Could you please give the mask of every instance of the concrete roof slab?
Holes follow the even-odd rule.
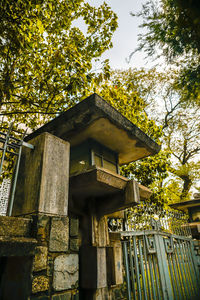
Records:
[[[77,145],[89,138],[92,138],[119,154],[119,164],[121,165],[126,164],[159,152],[160,146],[135,125],[122,115],[98,95],[97,94],[93,94],[81,102],[54,119],[26,137],[26,141],[30,140],[41,133],[46,131],[67,141],[73,146]]]

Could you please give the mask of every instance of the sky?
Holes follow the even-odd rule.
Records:
[[[131,12],[137,13],[142,7],[142,3],[146,2],[143,0],[104,0],[112,9],[116,13],[118,17],[118,27],[114,34],[112,41],[113,43],[113,48],[105,52],[102,56],[103,60],[108,58],[110,60],[110,64],[113,69],[126,69],[130,67],[136,67],[138,68],[143,67],[150,68],[155,64],[149,60],[145,60],[145,54],[141,52],[134,54],[129,64],[125,61],[136,48],[137,48],[138,44],[137,39],[138,39],[137,35],[143,31],[139,28],[139,24],[141,24],[142,20],[141,18],[131,16],[130,13]],[[103,3],[103,0],[88,0],[89,3],[97,7]]]

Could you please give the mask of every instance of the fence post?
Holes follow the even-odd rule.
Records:
[[[164,300],[169,300],[173,299],[173,292],[170,277],[169,271],[166,254],[164,242],[162,235],[161,235],[158,233],[154,235],[157,252],[158,265],[160,276],[162,291]]]

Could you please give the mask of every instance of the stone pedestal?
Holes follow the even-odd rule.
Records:
[[[44,133],[29,141],[34,146],[34,150],[32,150],[27,148],[23,149],[20,166],[14,203],[12,215],[15,216],[38,213],[63,216],[66,216],[68,212],[68,193],[69,171],[69,163],[70,147],[69,143],[48,133]]]

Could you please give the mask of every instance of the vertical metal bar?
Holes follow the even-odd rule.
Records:
[[[133,263],[132,247],[131,246],[131,238],[129,238],[129,253],[130,267],[132,283],[133,291],[134,299],[137,299],[136,295],[135,284],[135,277],[136,277],[135,275]]]
[[[142,252],[141,241],[139,238],[138,241],[139,254],[140,264],[142,277],[143,289],[144,299],[148,299],[147,296],[147,291],[145,279],[144,267],[143,263],[144,264],[143,256]]]
[[[157,298],[157,299],[161,299],[162,297],[161,298],[160,287],[159,281],[160,279],[158,269],[156,260],[156,256],[154,254],[153,256],[153,263],[154,271],[156,282]]]
[[[176,279],[177,285],[177,287],[179,294],[180,299],[184,299],[185,298],[184,289],[182,288],[183,286],[182,279],[181,275],[178,261],[177,256],[177,242],[175,242],[174,245],[175,249],[174,254],[172,257],[172,260],[175,272],[175,277],[177,280]],[[178,273],[178,277],[177,275]]]
[[[187,243],[187,242],[186,240],[183,244],[183,249],[185,256],[186,258],[187,256],[187,266],[189,281],[190,279],[191,288],[194,293],[195,296],[195,293],[197,297],[197,291],[195,282],[195,278],[193,273],[192,266],[190,258],[188,254]]]
[[[192,239],[190,242],[190,248],[192,260],[196,276],[198,284],[199,287],[200,285],[200,276],[198,267],[197,258],[194,252],[194,245]]]
[[[194,245],[192,239],[189,243],[190,246],[187,248],[189,249],[188,253],[190,256],[194,272],[194,277],[195,275],[197,286],[196,284],[198,291],[199,294],[200,292],[200,276],[198,266],[197,258],[194,252]]]
[[[14,176],[14,178],[12,186],[11,195],[8,208],[8,216],[11,216],[12,214],[13,205],[14,201],[15,192],[16,188],[17,180],[19,169],[21,156],[22,150],[22,145],[20,145],[17,161],[16,168]]]
[[[171,261],[171,255],[174,255],[172,254],[167,254],[167,257],[170,271],[170,275],[173,288],[175,299],[178,299],[177,292],[176,293],[176,288],[174,279],[174,275]]]
[[[173,294],[169,272],[167,262],[163,237],[158,233],[157,235],[156,233],[154,237],[155,239],[155,243],[156,245],[158,262],[160,277],[162,289],[163,299],[165,300],[165,299],[169,300],[173,299]]]
[[[188,276],[185,265],[185,260],[184,255],[182,249],[182,243],[179,239],[178,241],[179,247],[180,259],[181,257],[180,263],[182,263],[183,269],[183,273],[185,276],[184,275],[186,286],[187,292],[188,298],[189,298],[192,291],[190,289],[191,285],[190,287],[190,284]]]
[[[124,259],[125,269],[126,278],[127,288],[127,294],[128,300],[131,300],[131,287],[130,283],[129,268],[128,260],[127,245],[126,243],[128,242],[124,241],[122,242],[123,248]]]
[[[143,234],[143,239],[144,255],[145,266],[146,272],[146,278],[148,290],[148,299],[151,299],[151,295],[150,284],[149,273],[148,269],[147,254],[147,249],[145,241],[145,238]]]
[[[136,237],[134,236],[132,237],[133,241],[133,247],[134,255],[134,259],[136,270],[136,277],[137,287],[137,291],[139,298],[139,300],[142,300],[141,290],[140,277],[139,267],[138,258],[137,252]]]
[[[154,254],[148,254],[148,260],[150,273],[151,283],[152,291],[153,295],[153,299],[157,300],[156,299],[155,286],[154,282],[154,278],[152,266],[152,255]]]
[[[177,249],[176,247],[177,251],[177,255],[178,263],[181,275],[183,285],[185,292],[186,298],[188,298],[188,293],[186,283],[187,285],[186,281],[185,283],[184,272],[182,268],[180,256],[179,245],[178,241],[177,244]]]
[[[191,269],[191,273],[193,284],[195,291],[196,294],[198,295],[200,291],[199,289],[199,285],[198,281],[199,277],[196,277],[195,267],[194,266],[192,258],[191,249],[190,250],[191,245],[189,241],[186,245],[188,257],[189,257],[190,264],[189,264]]]

